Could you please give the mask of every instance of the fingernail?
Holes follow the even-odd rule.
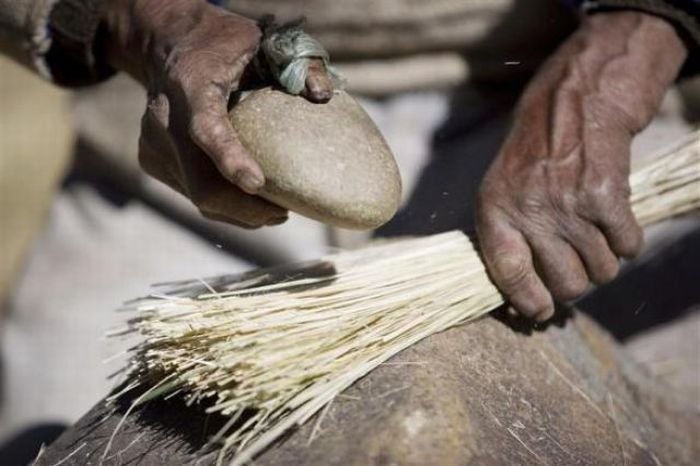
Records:
[[[321,76],[309,76],[306,81],[306,94],[309,99],[316,103],[324,103],[329,102],[333,94],[333,86],[331,81],[326,75]]]
[[[289,218],[286,216],[282,217],[273,218],[266,223],[266,226],[273,226],[281,224],[285,222]]]
[[[261,178],[249,172],[245,171],[238,175],[237,179],[239,187],[249,194],[256,194],[260,188],[264,185],[264,180]]]
[[[332,96],[332,91],[328,89],[313,89],[312,92],[315,100],[319,103],[326,103],[330,101]]]

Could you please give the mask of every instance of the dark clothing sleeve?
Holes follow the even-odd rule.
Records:
[[[563,0],[570,6],[581,9],[584,14],[593,14],[606,11],[633,10],[640,11],[664,18],[674,25],[680,36],[684,41],[688,49],[688,58],[680,75],[686,76],[700,74],[700,0]]]
[[[95,83],[105,79],[115,73],[106,63],[100,53],[100,10],[102,3],[110,0],[0,0],[0,50],[33,69],[46,78],[64,86],[77,86]]]

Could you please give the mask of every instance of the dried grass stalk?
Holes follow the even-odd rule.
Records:
[[[502,304],[504,300],[489,279],[470,239],[456,231],[432,236],[373,244],[360,250],[326,256],[320,264],[332,264],[333,272],[292,277],[270,284],[271,273],[263,271],[237,278],[225,277],[212,280],[207,290],[198,281],[177,284],[168,295],[153,296],[137,301],[138,314],[124,331],[145,335],[145,341],[133,350],[129,364],[129,387],[148,391],[135,403],[174,392],[190,403],[213,399],[208,411],[228,416],[232,419],[213,441],[223,440],[222,454],[235,448],[233,464],[246,463],[292,426],[302,424],[354,382],[403,349],[435,333],[480,317]],[[636,169],[631,177],[633,208],[643,225],[700,208],[700,131],[673,149],[651,159],[650,163]]]

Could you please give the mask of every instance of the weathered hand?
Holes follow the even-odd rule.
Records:
[[[487,267],[493,280],[513,306],[523,314],[541,320],[547,320],[554,311],[553,298],[559,301],[572,300],[584,292],[590,281],[600,284],[613,279],[619,270],[618,257],[632,257],[640,251],[644,237],[630,209],[628,180],[631,137],[648,124],[656,111],[665,91],[675,78],[688,52],[672,26],[661,19],[636,12],[594,14],[549,60],[527,88],[519,105],[511,132],[483,181],[479,192],[477,230]]]
[[[148,105],[143,117],[138,159],[146,172],[190,198],[207,217],[249,227],[281,223],[288,216],[285,210],[254,195],[264,184],[264,174],[239,141],[227,118],[229,97],[232,92],[240,89],[252,75],[248,66],[258,49],[261,33],[255,22],[199,0],[114,0],[106,4],[104,22],[107,33],[106,51],[110,64],[129,73],[147,87]],[[306,97],[320,103],[330,98],[333,89],[323,67],[313,67],[307,80]]]

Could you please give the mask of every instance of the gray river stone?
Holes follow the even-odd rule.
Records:
[[[274,203],[311,218],[339,227],[354,229],[373,229],[388,221],[398,209],[401,191],[400,175],[390,149],[372,120],[352,97],[343,91],[336,91],[330,102],[319,104],[269,88],[253,91],[231,110],[230,119],[242,143],[261,166],[266,177],[266,183],[259,195]]]

